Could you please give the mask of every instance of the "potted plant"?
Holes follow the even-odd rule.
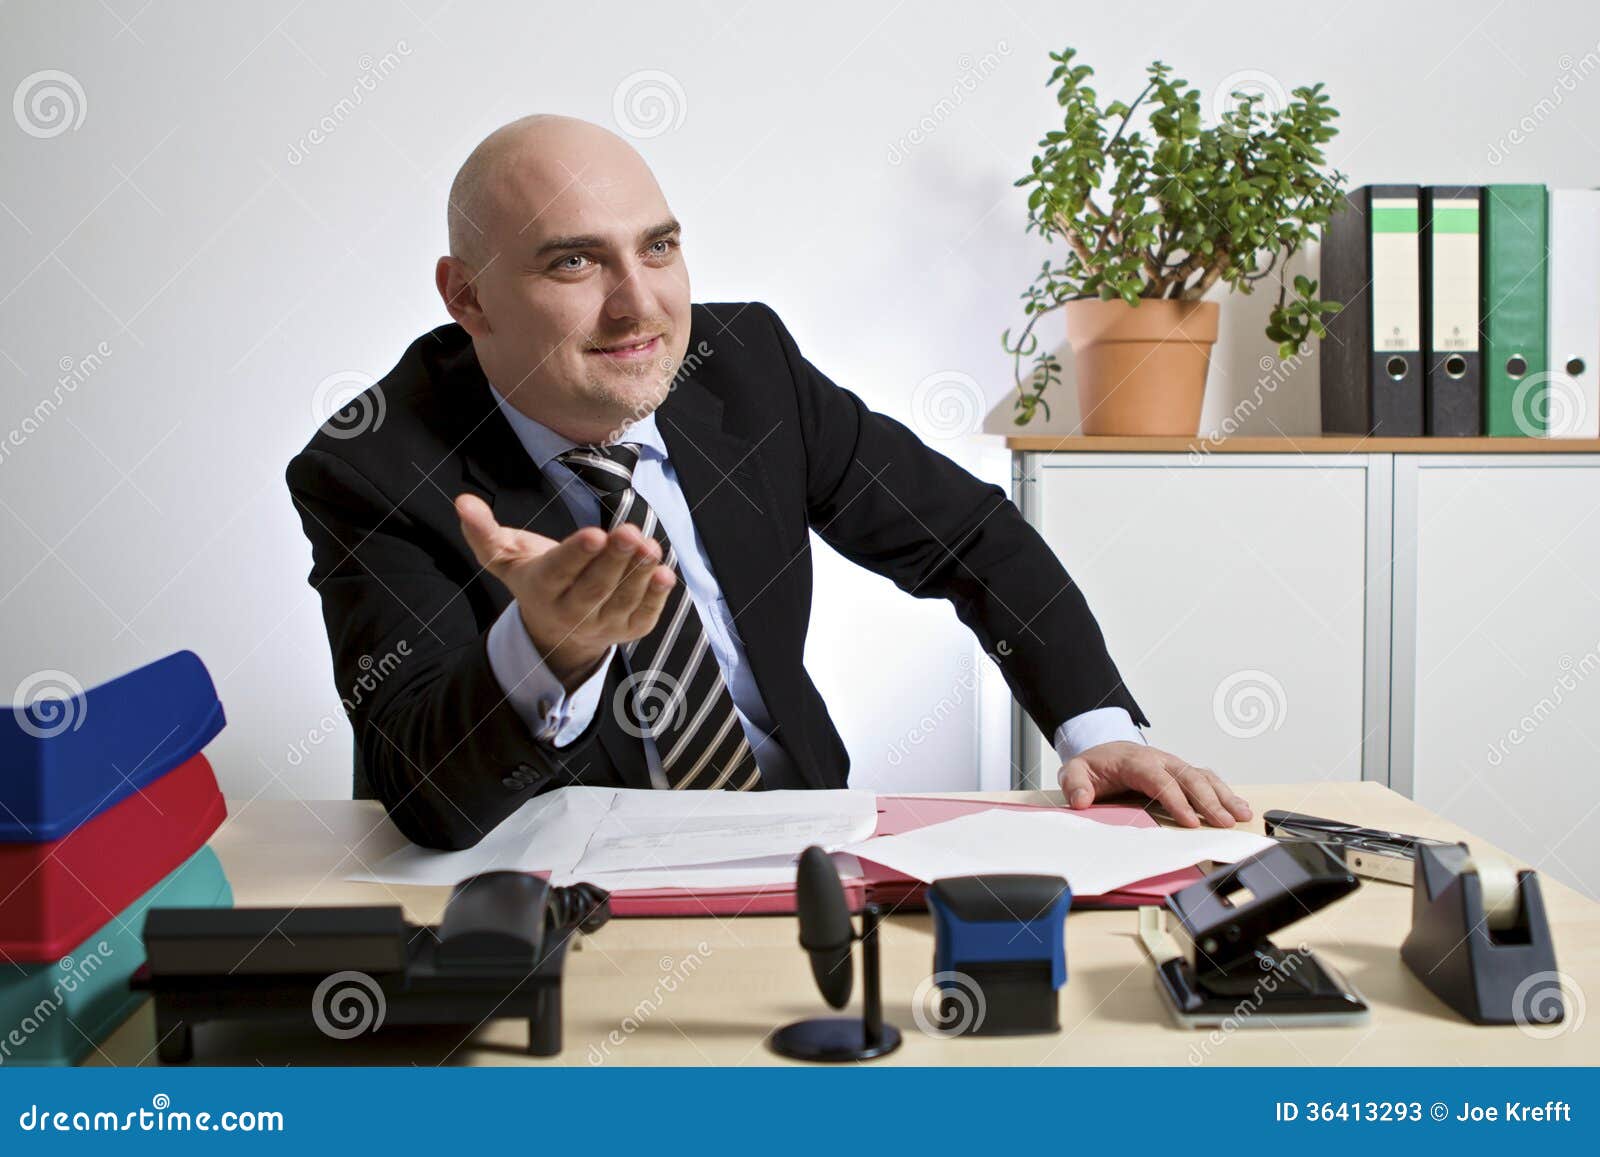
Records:
[[[1338,133],[1322,84],[1296,88],[1280,110],[1264,106],[1264,93],[1228,92],[1215,125],[1203,127],[1199,93],[1158,60],[1147,68],[1148,82],[1136,100],[1099,105],[1090,67],[1074,63],[1075,51],[1049,54],[1056,65],[1049,78],[1064,113],[1063,128],[1046,133],[1019,187],[1030,186],[1028,228],[1067,247],[1058,264],[1048,259],[1023,297],[1027,324],[1014,341],[1008,328],[1001,341],[1015,363],[1017,426],[1028,423],[1039,408],[1050,414],[1044,392],[1060,378],[1060,363],[1033,331],[1040,316],[1064,308],[1067,335],[1074,349],[1083,431],[1090,434],[1197,434],[1211,346],[1216,337],[1219,305],[1202,299],[1219,282],[1246,293],[1278,269],[1279,295],[1265,331],[1284,359],[1312,335],[1325,336],[1321,315],[1338,310],[1338,304],[1316,299],[1317,281],[1285,275],[1287,260],[1318,233],[1342,199],[1343,173],[1324,172],[1321,146]],[[1143,106],[1143,126],[1133,123]]]

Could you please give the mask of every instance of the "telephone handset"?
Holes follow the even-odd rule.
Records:
[[[457,883],[438,926],[434,960],[440,972],[491,967],[530,970],[536,967],[542,957],[547,930],[564,938],[577,930],[592,934],[609,919],[608,893],[587,883],[555,888],[542,878],[510,870],[482,873]]]

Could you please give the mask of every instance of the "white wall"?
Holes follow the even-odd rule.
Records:
[[[1378,179],[1596,184],[1600,68],[1600,20],[1579,3],[1432,7],[1360,2],[1296,15],[1282,6],[1002,4],[745,6],[614,3],[606,6],[517,4],[53,3],[35,0],[0,9],[0,89],[22,93],[22,110],[0,128],[0,693],[42,669],[61,669],[86,686],[181,646],[198,650],[217,679],[231,722],[213,750],[232,795],[341,796],[348,788],[348,740],[332,684],[307,550],[281,480],[282,467],[324,415],[315,411],[336,375],[382,375],[414,336],[446,319],[431,286],[431,264],[444,245],[442,201],[457,164],[489,129],[529,111],[560,111],[618,127],[617,94],[657,83],[668,95],[668,122],[637,141],[684,224],[696,299],[770,301],[817,365],[987,476],[1005,482],[1005,456],[973,430],[1010,384],[998,338],[1045,249],[1023,230],[1025,193],[1011,185],[1056,117],[1046,52],[1073,43],[1097,70],[1103,93],[1132,96],[1148,60],[1163,58],[1209,94],[1236,73],[1265,74],[1284,88],[1323,79],[1345,118],[1329,157],[1358,183]],[[940,789],[975,785],[979,742],[969,640],[945,606],[914,601],[823,552],[809,661],[850,743],[862,785]],[[1230,301],[1205,415],[1214,426],[1257,384],[1266,299]],[[1303,432],[1316,427],[1314,364],[1270,392],[1249,430]],[[83,122],[58,134],[27,106],[45,69],[69,74]],[[56,379],[103,347],[97,367],[67,390]],[[1533,130],[1509,150],[1502,139],[1526,117]]]

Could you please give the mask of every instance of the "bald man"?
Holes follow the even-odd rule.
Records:
[[[473,150],[453,184],[447,217],[450,253],[436,264],[436,287],[453,321],[415,340],[391,372],[327,423],[288,467],[287,480],[308,536],[338,683],[357,738],[356,796],[376,795],[408,839],[432,848],[468,848],[531,796],[569,783],[690,791],[845,787],[850,757],[802,663],[811,599],[810,533],[914,596],[948,599],[1061,756],[1060,785],[1072,808],[1129,789],[1158,799],[1181,824],[1229,826],[1251,811],[1216,775],[1142,741],[1143,715],[1114,666],[1092,614],[1057,559],[999,488],[981,482],[831,381],[805,358],[775,312],[762,303],[692,304],[681,228],[645,161],[620,137],[579,119],[535,115],[500,128]],[[854,656],[863,694],[884,694],[904,656],[894,652]]]

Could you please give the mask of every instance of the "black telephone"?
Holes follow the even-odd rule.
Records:
[[[159,1060],[179,1064],[193,1056],[193,1026],[215,1020],[311,1021],[327,1035],[343,1038],[391,1024],[477,1024],[489,1018],[527,1017],[530,1054],[546,1056],[560,1052],[562,1035],[560,988],[566,948],[576,932],[593,933],[609,919],[609,893],[586,883],[554,888],[542,878],[515,871],[493,871],[457,883],[437,927],[409,924],[399,906],[291,908],[151,908],[144,925],[146,960],[129,985],[154,996]],[[376,1012],[351,1032],[349,1008]]]

